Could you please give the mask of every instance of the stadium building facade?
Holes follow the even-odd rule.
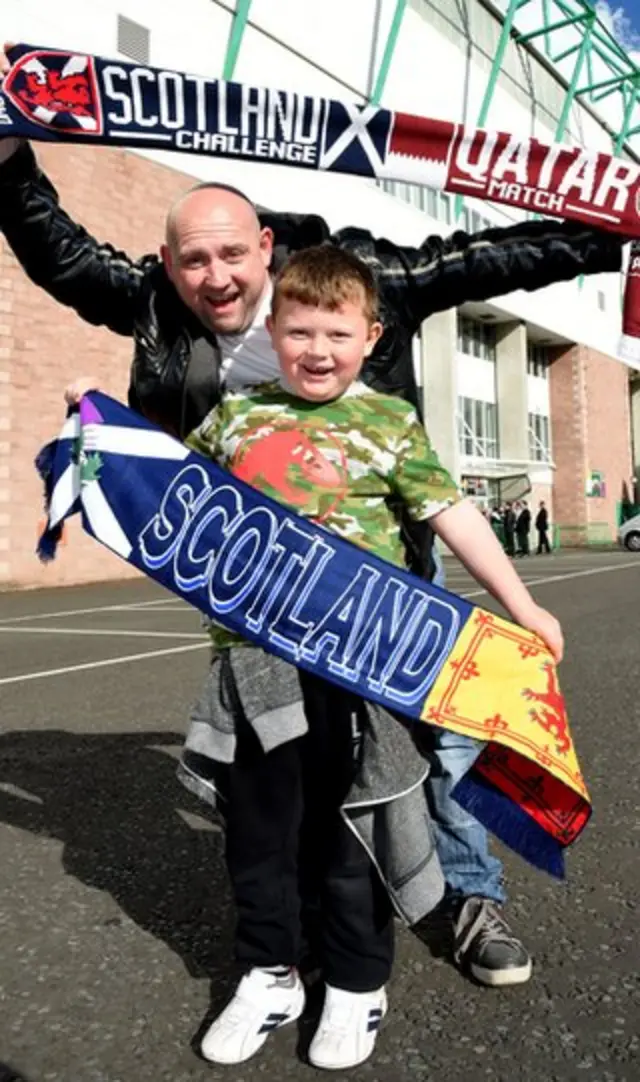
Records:
[[[404,111],[634,156],[638,118],[636,70],[590,5],[579,0],[517,0],[498,6],[479,0],[324,0],[321,11],[291,0],[99,0],[68,0],[54,7],[41,0],[3,0],[3,36],[12,40],[85,51],[252,84],[381,104]],[[484,504],[525,495],[534,507],[544,498],[559,541],[581,543],[614,540],[622,501],[635,499],[635,445],[640,453],[640,397],[635,390],[635,373],[618,356],[622,277],[610,273],[455,308],[428,319],[415,343],[415,360],[429,432],[442,457],[468,492]],[[220,161],[203,149],[202,155],[51,146],[36,148],[39,159],[59,190],[63,207],[96,236],[135,256],[158,249],[167,205],[195,179],[221,179],[241,187],[264,207],[321,213],[333,228],[356,224],[402,244],[418,244],[427,234],[508,226],[524,218],[523,212],[451,196],[421,186],[313,173],[276,164]],[[61,426],[63,385],[78,374],[95,374],[106,391],[120,397],[126,390],[132,342],[87,325],[28,283],[5,244],[0,242],[0,585],[54,585],[127,575],[127,568],[69,527],[68,544],[53,565],[41,569],[33,554],[42,496],[32,465],[36,450]]]

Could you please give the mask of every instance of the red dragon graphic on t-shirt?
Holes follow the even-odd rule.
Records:
[[[237,449],[229,466],[235,476],[320,522],[324,521],[335,509],[347,493],[348,481],[345,451],[334,435],[324,429],[305,428],[299,423],[285,423],[280,427],[261,425],[250,431]],[[331,447],[336,453],[332,462],[317,444]]]

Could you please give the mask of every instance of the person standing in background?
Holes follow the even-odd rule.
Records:
[[[537,554],[539,555],[543,553],[550,554],[551,550],[548,538],[548,513],[544,501],[540,500],[539,509],[535,521],[535,525],[538,535],[538,539]]]
[[[516,553],[521,556],[528,556],[530,553],[530,541],[529,537],[531,525],[531,514],[526,499],[520,502],[520,509],[516,521],[516,532],[518,548]]]
[[[513,506],[511,502],[507,502],[504,507],[503,516],[504,545],[507,555],[511,557],[515,556],[515,541],[516,515]]]

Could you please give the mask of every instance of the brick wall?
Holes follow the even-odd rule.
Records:
[[[66,383],[80,374],[96,375],[104,391],[118,398],[126,394],[132,341],[82,322],[74,312],[59,305],[29,282],[0,236],[0,587],[70,584],[136,573],[81,533],[76,522],[69,524],[67,540],[53,564],[42,567],[33,554],[42,510],[42,487],[33,467],[33,460],[40,446],[58,432],[64,417],[62,392]],[[59,191],[64,208],[100,240],[107,240],[134,256],[159,250],[166,211],[173,199],[191,183],[191,178],[120,150],[39,147],[38,158]]]
[[[550,409],[553,458],[557,467],[554,475],[553,500],[551,511],[552,522],[559,525],[584,527],[586,523],[586,507],[584,497],[584,482],[586,467],[586,392],[581,351],[579,345],[560,352],[553,358],[549,372],[550,386]]]
[[[605,474],[606,494],[603,499],[591,497],[587,499],[587,521],[592,524],[606,523],[614,537],[617,526],[617,510],[623,495],[623,487],[628,485],[633,473],[629,381],[629,369],[612,358],[593,350],[585,350],[585,380],[588,411],[587,418],[588,441],[586,459],[588,472],[595,470]]]
[[[552,521],[563,528],[576,528],[575,540],[583,541],[590,535],[595,539],[597,534],[614,539],[617,523],[616,512],[624,484],[632,473],[628,369],[615,359],[583,346],[576,345],[556,354],[550,367],[550,400],[553,456],[557,467],[554,479]],[[606,478],[606,495],[603,499],[586,497],[586,482],[591,470],[600,471]]]

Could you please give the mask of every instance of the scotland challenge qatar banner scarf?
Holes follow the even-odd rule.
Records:
[[[508,134],[397,112],[382,108],[230,82],[148,66],[20,44],[8,51],[12,65],[0,92],[0,133],[36,140],[110,144],[172,150],[255,162],[289,164],[303,168],[415,183],[582,222],[629,236],[640,236],[640,165],[597,151]]]
[[[85,530],[119,556],[220,623],[264,649],[393,711],[488,742],[471,772],[458,785],[455,798],[523,857],[556,875],[563,873],[563,850],[579,835],[590,815],[590,803],[571,739],[565,708],[551,656],[537,637],[364,551],[283,507],[169,436],[126,407],[97,392],[83,397],[79,410],[68,418],[58,439],[41,451],[37,465],[46,483],[48,522],[40,543],[40,555],[51,559],[63,519],[79,510]]]
[[[93,143],[173,150],[256,162],[288,164],[302,168],[414,183],[581,222],[630,237],[640,237],[640,165],[601,152],[518,136],[392,111],[372,105],[350,104],[320,97],[256,87],[132,63],[20,44],[8,51],[12,65],[0,92],[0,137],[12,135],[32,140]],[[634,276],[632,266],[625,302],[621,354],[640,368],[640,277]]]
[[[113,144],[172,150],[265,163],[285,163],[303,168],[415,183],[582,222],[629,236],[640,236],[640,166],[607,153],[559,144],[545,145],[537,140],[358,104],[230,82],[148,66],[20,44],[8,51],[12,65],[0,92],[0,133],[36,140]]]

